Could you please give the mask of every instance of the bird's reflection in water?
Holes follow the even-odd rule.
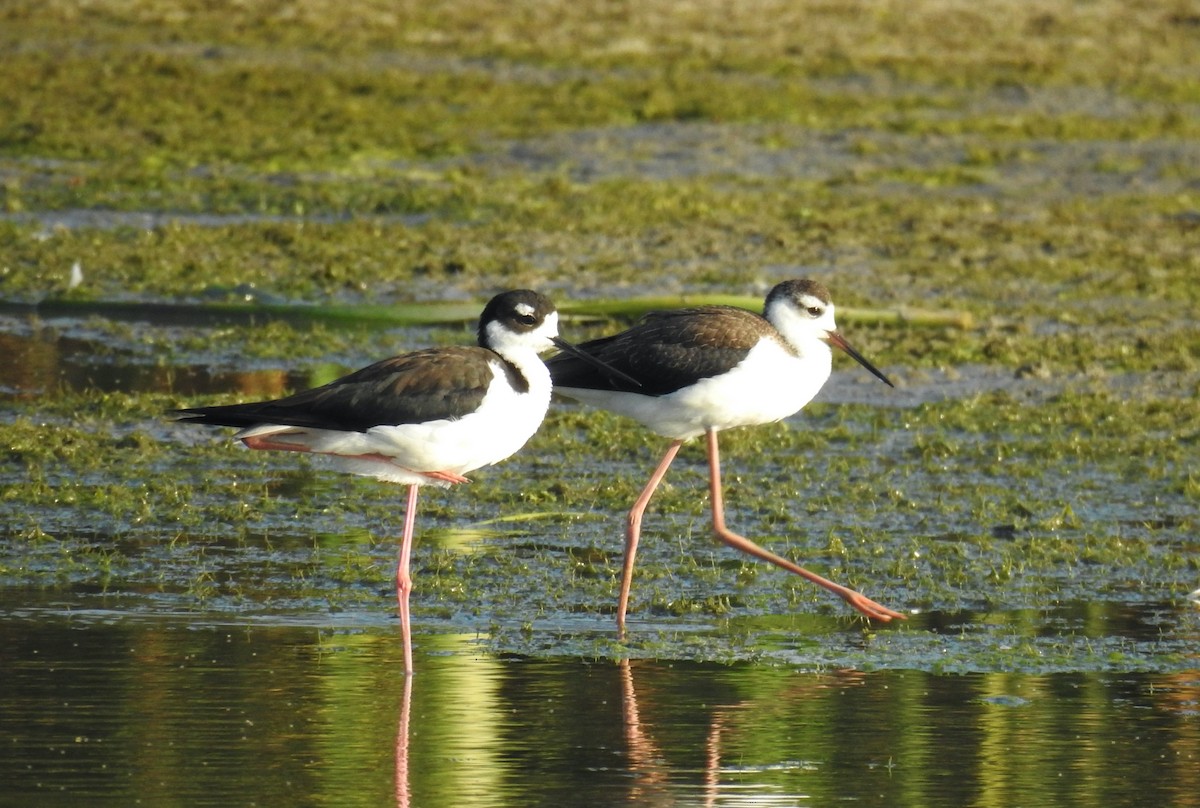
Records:
[[[709,704],[704,722],[704,744],[703,769],[696,783],[699,788],[697,798],[685,802],[711,808],[720,804],[752,798],[755,805],[796,805],[807,798],[795,793],[772,793],[766,785],[753,786],[739,778],[740,768],[723,764],[723,754],[727,754],[730,747],[736,749],[750,730],[746,725],[749,716],[774,709],[758,701],[741,699],[726,704]],[[641,666],[652,672],[657,666],[651,662],[643,663],[624,659],[619,662],[622,691],[622,713],[629,766],[636,785],[629,795],[634,804],[659,805],[679,805],[681,784],[678,777],[682,772],[665,758],[662,745],[653,737],[654,725],[645,721],[639,706],[636,670]],[[779,693],[773,705],[780,710],[800,699],[812,698],[817,691],[832,687],[842,689],[863,684],[863,674],[855,669],[836,672],[833,678],[797,677],[796,682]],[[643,691],[643,705],[652,710],[656,703],[653,691]],[[789,766],[803,766],[800,761],[790,761]]]
[[[636,775],[634,788],[629,796],[634,804],[671,804],[679,796],[670,789],[670,768],[651,732],[652,728],[642,722],[639,708],[634,668],[629,659],[623,659],[619,663],[622,685],[622,708],[629,763],[632,772]],[[708,808],[716,805],[720,790],[721,758],[721,737],[726,709],[718,707],[712,713],[706,737],[704,763],[701,784],[701,804]]]
[[[629,762],[632,772],[636,775],[630,801],[642,804],[649,803],[656,798],[661,799],[670,796],[667,789],[669,772],[660,749],[641,721],[632,666],[629,659],[623,659],[619,662],[622,690],[622,711],[624,731]]]
[[[811,759],[829,753],[801,739],[772,748],[764,760],[755,743],[763,728],[789,722],[831,688],[842,690],[862,684],[861,672],[844,671],[816,676],[802,674],[769,677],[774,686],[764,689],[752,671],[730,670],[714,676],[711,668],[624,659],[613,664],[547,662],[526,658],[485,664],[485,671],[453,665],[454,656],[430,660],[424,673],[397,681],[399,710],[395,725],[395,803],[398,808],[435,801],[459,805],[521,805],[553,798],[569,801],[584,793],[598,804],[627,803],[648,806],[716,806],[746,803],[775,806],[800,805],[810,798],[798,791],[808,779],[802,772],[820,769]],[[421,700],[412,722],[414,696]]]
[[[403,679],[403,685],[395,747],[395,795],[397,808],[409,808],[411,799],[409,779],[409,723],[414,676],[406,675]]]

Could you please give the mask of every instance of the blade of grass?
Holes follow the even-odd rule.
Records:
[[[105,317],[113,319],[200,324],[249,323],[276,319],[378,327],[445,324],[474,321],[479,315],[483,303],[465,302],[400,303],[388,305],[329,305],[241,302],[197,302],[175,303],[51,299],[34,304],[0,303],[0,313],[33,314],[43,317]],[[575,319],[633,319],[651,311],[699,305],[729,305],[756,311],[761,309],[761,299],[747,296],[711,295],[657,296],[622,299],[597,299],[566,302],[559,307],[564,317]],[[895,309],[870,309],[838,308],[841,321],[862,324],[901,324],[935,327],[973,328],[973,320],[969,312],[933,311],[902,307]]]

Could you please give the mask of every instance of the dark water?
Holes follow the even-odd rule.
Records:
[[[252,395],[272,396],[311,383],[306,374],[288,373],[275,366],[258,369],[226,369],[214,366],[213,357],[192,355],[190,362],[163,361],[163,343],[192,332],[141,322],[126,324],[114,332],[111,320],[43,319],[25,314],[0,313],[0,369],[0,396],[24,396],[43,395],[57,390],[124,391],[169,391],[191,396],[237,389]]]
[[[1033,605],[1006,602],[1010,589],[973,610],[925,612],[869,636],[839,615],[805,613],[785,604],[770,614],[637,615],[632,662],[612,659],[611,616],[592,603],[573,611],[567,594],[529,615],[511,591],[473,592],[478,613],[436,605],[431,577],[420,580],[416,597],[416,677],[404,678],[389,593],[372,590],[335,610],[319,598],[291,596],[301,580],[319,596],[322,569],[313,557],[354,543],[379,526],[344,520],[350,506],[308,511],[258,538],[236,533],[233,522],[206,527],[204,541],[190,544],[178,526],[139,522],[107,534],[104,519],[65,500],[43,505],[54,536],[26,547],[19,527],[38,516],[4,507],[10,525],[0,532],[0,580],[0,625],[0,806],[60,805],[767,806],[879,805],[884,806],[1200,806],[1200,618],[1192,605],[1107,569],[1121,583],[1098,598],[1087,580]],[[30,402],[63,390],[173,391],[185,395],[232,390],[265,397],[315,381],[267,362],[245,373],[232,355],[212,357],[194,331],[178,333],[193,349],[163,356],[171,325],[75,321],[0,317],[0,394]],[[572,545],[550,529],[528,540],[525,592],[546,587],[542,577],[575,568]],[[17,573],[30,562],[73,570],[69,555],[99,544],[109,548],[110,577],[89,572],[35,589]],[[198,563],[238,587],[200,598],[188,586]],[[460,497],[441,517],[443,533],[477,529],[460,517],[471,501]],[[608,546],[606,520],[573,523],[571,533],[604,532],[579,546]],[[386,568],[395,549],[386,539],[355,555]],[[429,517],[417,551],[427,560],[441,544]],[[494,560],[486,536],[462,550],[484,566]],[[1153,573],[1190,589],[1191,571],[1161,569]],[[298,487],[322,484],[321,500],[333,500],[332,485],[295,473]],[[19,487],[20,467],[10,463],[3,480]],[[725,664],[682,661],[698,658],[743,660]],[[671,543],[657,542],[643,550],[648,558]],[[688,586],[682,570],[671,591]],[[196,474],[184,464],[167,472]]]
[[[472,636],[426,635],[418,638],[417,676],[399,676],[399,646],[390,630],[330,633],[307,627],[216,625],[113,614],[30,619],[10,602],[0,620],[0,643],[5,679],[0,695],[1,776],[7,805],[326,805],[505,806],[546,805],[1063,805],[1196,805],[1200,797],[1200,674],[998,674],[948,676],[918,672],[800,671],[786,667],[498,658],[479,651]]]

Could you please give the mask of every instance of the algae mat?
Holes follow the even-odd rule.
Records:
[[[253,456],[161,417],[169,407],[277,394],[410,347],[470,341],[469,327],[356,327],[337,318],[214,323],[104,315],[102,300],[141,305],[260,303],[336,310],[447,302],[471,308],[502,287],[533,286],[564,302],[708,294],[757,296],[782,277],[819,276],[843,307],[961,311],[973,328],[842,322],[855,344],[903,384],[892,394],[843,366],[819,401],[788,423],[727,436],[729,519],[753,538],[912,614],[906,626],[865,627],[808,587],[717,549],[707,536],[701,469],[692,450],[655,503],[634,593],[635,637],[620,645],[611,625],[622,516],[661,447],[615,418],[564,406],[520,456],[423,505],[415,624],[430,636],[466,630],[497,651],[545,656],[752,660],[801,666],[1043,671],[1178,670],[1195,668],[1197,557],[1200,219],[1196,10],[1185,4],[1000,4],[989,14],[968,3],[786,3],[758,4],[754,15],[721,5],[279,3],[215,12],[184,3],[10,3],[0,33],[6,66],[0,127],[0,283],[4,398],[0,577],[14,609],[108,620],[164,612],[211,621],[272,621],[388,631],[398,490],[329,475],[301,460]],[[87,317],[28,307],[40,301],[98,307]],[[618,324],[568,322],[572,339],[617,328]]]

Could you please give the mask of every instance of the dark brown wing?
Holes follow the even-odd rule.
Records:
[[[556,355],[547,362],[555,387],[622,391],[654,396],[669,394],[698,380],[719,375],[737,366],[760,339],[774,334],[774,329],[759,315],[735,307],[707,306],[650,313],[629,329],[612,336],[583,343],[578,348],[639,381],[640,387],[608,374],[581,359],[565,354]]]
[[[493,363],[499,363],[517,387],[524,385],[524,378],[493,351],[477,347],[448,347],[423,350],[381,361],[320,387],[275,400],[223,406],[191,408],[178,411],[187,422],[239,427],[272,424],[361,432],[375,426],[408,424],[461,417],[477,410],[494,376]]]

